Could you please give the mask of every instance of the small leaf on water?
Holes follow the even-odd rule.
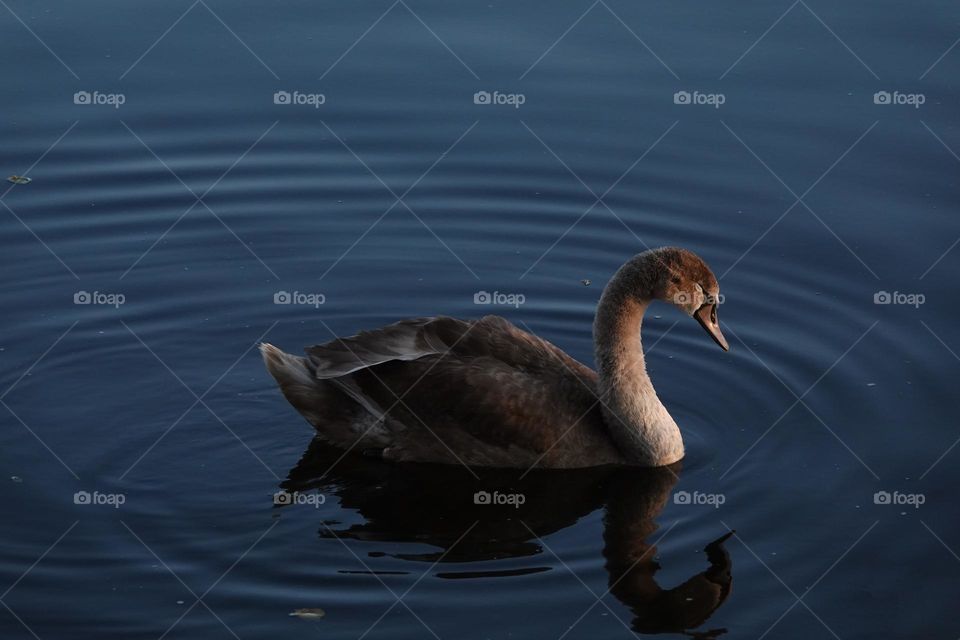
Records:
[[[11,183],[19,185],[24,185],[29,183],[33,180],[28,177],[16,175],[11,175],[6,179]]]
[[[325,611],[320,608],[301,608],[290,613],[289,616],[295,616],[302,619],[317,619],[325,617]]]

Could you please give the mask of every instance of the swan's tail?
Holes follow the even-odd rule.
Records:
[[[382,450],[391,443],[390,434],[384,429],[382,416],[376,417],[377,410],[369,405],[360,393],[354,394],[349,381],[338,383],[328,379],[318,379],[313,368],[306,358],[291,355],[268,343],[261,343],[260,348],[266,368],[276,380],[283,394],[291,405],[317,430],[317,435],[332,444],[348,450],[358,447],[357,451]]]
[[[318,418],[315,413],[321,391],[318,381],[307,367],[305,358],[291,355],[268,343],[261,343],[260,349],[266,368],[276,380],[283,394],[292,405],[312,423],[317,424]]]
[[[268,343],[260,343],[260,350],[267,368],[283,389],[284,386],[297,385],[314,386],[315,380],[306,366],[305,358],[291,355]]]

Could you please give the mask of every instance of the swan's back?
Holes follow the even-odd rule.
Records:
[[[264,360],[290,402],[316,427],[320,436],[343,448],[380,451],[388,459],[517,467],[573,467],[622,462],[604,426],[596,391],[596,373],[547,342],[494,315],[473,322],[444,317],[411,319],[306,349],[307,358],[292,357],[267,344],[263,346]]]

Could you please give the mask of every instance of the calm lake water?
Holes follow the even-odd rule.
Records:
[[[0,635],[4,638],[623,638],[647,632],[737,638],[956,638],[960,533],[957,411],[960,152],[960,4],[945,1],[837,6],[827,3],[435,2],[76,2],[7,0],[0,11],[0,52],[4,60],[0,171],[33,179],[0,189],[1,408]],[[311,444],[312,431],[279,394],[254,348],[263,339],[290,351],[410,316],[502,314],[592,365],[591,321],[603,284],[634,253],[666,243],[692,248],[715,269],[725,298],[719,314],[732,351],[723,354],[694,323],[666,305],[652,309],[644,328],[649,369],[662,399],[683,429],[689,456],[673,472],[609,469],[525,474],[382,464]],[[522,504],[475,505],[477,491],[522,496]],[[505,294],[515,305],[475,305],[478,292]],[[274,505],[279,490],[297,491],[297,504]]]

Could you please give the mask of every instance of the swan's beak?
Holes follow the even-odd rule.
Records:
[[[729,351],[729,346],[720,329],[717,318],[716,303],[706,303],[699,308],[694,314],[695,318],[721,348],[725,351]]]

